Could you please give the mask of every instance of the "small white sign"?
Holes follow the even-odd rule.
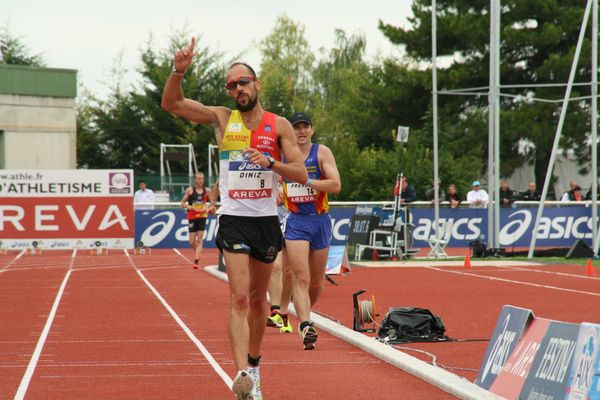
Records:
[[[397,135],[397,136],[396,140],[399,142],[405,143],[408,141],[409,133],[409,127],[402,126],[398,126]]]

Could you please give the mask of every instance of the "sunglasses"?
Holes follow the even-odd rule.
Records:
[[[225,88],[229,91],[233,91],[233,90],[237,89],[238,85],[243,87],[254,81],[255,81],[256,78],[251,76],[243,76],[245,77],[240,77],[239,80],[235,81],[230,81],[225,84]]]

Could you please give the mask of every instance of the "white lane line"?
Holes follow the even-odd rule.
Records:
[[[510,271],[512,270],[517,271],[529,271],[538,273],[542,273],[556,275],[561,276],[572,277],[581,279],[594,280],[600,280],[600,277],[583,275],[583,273],[580,275],[573,274],[555,271],[544,270],[534,269],[519,267],[513,267],[507,266],[509,267],[501,267],[501,269],[506,269]],[[585,266],[581,266],[582,272]]]
[[[572,293],[582,294],[600,297],[600,293],[589,292],[547,285],[537,284],[538,283],[520,281],[496,277],[484,275],[480,275],[472,273],[462,272],[454,270],[438,268],[436,267],[425,267],[425,268],[442,272],[449,273],[457,274],[467,276],[477,277],[478,278],[504,282],[536,287],[546,289],[562,291]]]
[[[25,254],[26,250],[24,248],[17,256],[10,261],[7,265],[0,269],[0,273],[4,272],[20,258]]]
[[[45,343],[49,333],[66,286],[70,276],[71,276],[73,264],[78,250],[74,248],[71,258],[70,264],[56,296],[54,302],[33,353],[23,377],[14,398],[16,400],[22,400],[26,393],[31,380],[43,349]]]
[[[177,248],[173,248],[173,251],[177,254],[182,258],[187,261],[187,262],[192,263],[192,261],[182,254]]]
[[[174,310],[156,289],[147,279],[143,273],[135,264],[127,251],[125,249],[125,253],[130,263],[142,280],[164,307],[181,328],[200,351],[207,360],[213,369],[221,378],[230,390],[233,382],[231,378],[223,369],[203,344],[194,334],[188,326],[183,321]]]

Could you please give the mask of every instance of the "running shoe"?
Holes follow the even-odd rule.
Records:
[[[248,372],[253,382],[253,386],[252,395],[254,400],[263,400],[262,394],[261,391],[260,376],[260,372],[259,367],[249,367]]]
[[[280,333],[291,333],[293,332],[293,328],[288,318],[287,323],[282,319],[282,325],[280,328]]]
[[[315,344],[318,338],[318,334],[314,328],[312,324],[307,326],[301,330],[299,329],[302,340],[304,346],[304,350],[312,350],[315,348]]]
[[[279,313],[274,313],[276,314],[273,314],[267,318],[267,326],[271,327],[282,328],[284,324],[283,325],[283,320]]]
[[[236,400],[255,400],[253,395],[254,383],[253,379],[249,372],[244,370],[238,372],[233,382],[232,387],[232,391],[235,396]]]

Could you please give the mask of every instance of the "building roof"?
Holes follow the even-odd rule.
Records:
[[[18,65],[0,64],[0,94],[7,94],[32,96],[74,98],[77,96],[77,71],[69,69],[61,69]]]

